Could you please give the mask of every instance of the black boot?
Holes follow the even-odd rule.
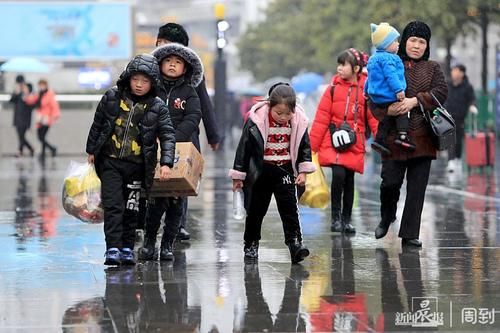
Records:
[[[177,236],[177,239],[182,241],[185,240],[190,240],[190,234],[182,225],[179,229]]]
[[[247,260],[254,260],[258,258],[258,255],[259,241],[252,241],[250,242],[245,242],[244,247],[244,258]]]
[[[291,260],[293,264],[300,262],[310,254],[310,251],[303,245],[301,241],[295,239],[287,243],[290,252]]]
[[[374,151],[378,152],[381,156],[389,156],[392,154],[390,150],[383,142],[378,141],[374,140],[376,141],[372,142],[371,147]]]
[[[406,246],[411,247],[411,246],[419,248],[422,247],[422,243],[419,239],[415,238],[403,238],[402,241],[402,246],[404,247]]]
[[[343,215],[342,217],[343,229],[344,233],[349,234],[353,234],[356,232],[355,228],[351,223],[351,218],[352,217]]]
[[[340,211],[338,211],[334,210],[333,212],[332,210],[332,217],[331,232],[338,233],[342,233],[344,229],[343,226]]]
[[[395,219],[391,221],[386,221],[382,220],[378,225],[375,230],[375,238],[378,239],[382,238],[386,235],[391,224],[392,223],[396,220]]]
[[[153,260],[155,259],[156,235],[147,235],[147,236],[144,241],[143,245],[144,246],[139,249],[138,254],[138,258],[141,260]]]
[[[173,252],[174,246],[173,248],[174,240],[176,239],[169,239],[168,240],[166,236],[163,236],[162,239],[160,253],[160,260],[170,261],[174,260],[174,256]]]

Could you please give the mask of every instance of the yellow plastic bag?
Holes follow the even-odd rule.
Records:
[[[319,163],[317,154],[313,152],[312,157],[312,161],[316,167],[316,171],[306,176],[306,189],[301,197],[299,203],[308,206],[312,208],[319,208],[323,209],[327,207],[329,203],[330,199],[329,189],[323,172]]]
[[[101,204],[101,182],[97,175],[93,164],[71,161],[70,165],[66,174],[64,181],[62,197],[63,207],[67,213],[75,217],[84,222],[94,224],[103,222],[103,210]]]

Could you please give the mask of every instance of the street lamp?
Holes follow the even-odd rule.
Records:
[[[214,104],[218,123],[220,127],[222,137],[225,137],[227,125],[226,126],[227,121],[226,94],[227,87],[226,78],[226,61],[224,57],[223,49],[227,46],[227,42],[225,32],[229,29],[230,25],[225,19],[225,5],[221,3],[217,3],[215,6],[216,30],[216,40],[217,54],[215,62],[214,79]],[[224,149],[224,144],[221,144],[221,149]]]

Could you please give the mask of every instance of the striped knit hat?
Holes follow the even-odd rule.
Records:
[[[383,22],[378,25],[372,23],[370,24],[371,30],[371,37],[372,43],[375,48],[379,50],[384,50],[401,35],[399,33],[395,28],[391,26],[387,23]]]

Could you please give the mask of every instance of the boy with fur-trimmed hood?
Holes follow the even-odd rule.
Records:
[[[200,83],[203,77],[203,65],[197,54],[189,48],[177,43],[170,43],[157,48],[151,53],[157,58],[162,74],[162,87],[161,98],[167,103],[175,129],[176,142],[196,142],[197,131],[201,118],[201,112],[200,101],[195,89]],[[146,221],[144,246],[139,250],[139,258],[145,260],[151,260],[155,257],[156,239],[162,216],[165,212],[165,223],[160,252],[160,260],[173,260],[173,246],[180,224],[186,197],[168,197],[164,198],[157,198],[151,203]]]
[[[109,89],[102,98],[96,110],[93,122],[88,136],[86,148],[89,163],[95,163],[96,170],[101,180],[102,203],[104,210],[104,228],[106,244],[105,265],[129,265],[136,264],[133,251],[141,184],[147,189],[151,187],[157,162],[158,138],[161,147],[160,168],[160,180],[167,180],[174,162],[175,144],[175,134],[167,106],[157,95],[161,91],[160,72],[156,58],[148,54],[135,56],[129,63],[117,82],[117,86]]]

